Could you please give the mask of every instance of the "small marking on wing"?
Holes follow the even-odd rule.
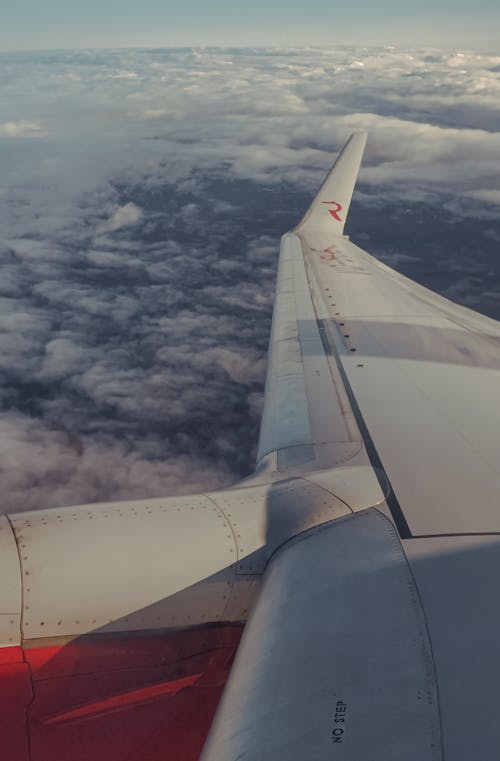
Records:
[[[336,207],[332,209],[328,209],[329,214],[337,221],[341,222],[343,221],[340,216],[339,213],[343,208],[341,204],[335,201],[323,201],[322,204],[330,205]]]
[[[174,695],[183,689],[193,686],[201,677],[203,673],[198,673],[188,676],[138,689],[132,690],[89,703],[71,710],[51,716],[45,719],[43,723],[49,725],[85,717],[92,717],[99,716],[110,711],[118,710],[157,698]]]

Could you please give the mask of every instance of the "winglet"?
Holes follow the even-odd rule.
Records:
[[[353,133],[339,155],[321,188],[306,214],[294,232],[323,231],[338,235],[342,235],[353,192],[367,140],[367,132]]]

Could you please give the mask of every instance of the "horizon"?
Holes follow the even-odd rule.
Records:
[[[375,5],[367,0],[352,0],[349,6],[334,6],[327,0],[310,0],[306,7],[292,0],[275,0],[271,7],[265,0],[255,0],[251,7],[240,0],[214,0],[209,6],[202,0],[193,0],[187,5],[167,3],[162,0],[144,0],[140,7],[131,0],[89,0],[83,5],[73,5],[61,0],[46,0],[42,5],[35,0],[26,0],[21,7],[13,6],[3,18],[0,33],[0,52],[47,50],[189,48],[198,47],[323,47],[341,44],[370,46],[389,45],[449,48],[462,47],[480,52],[495,53],[498,49],[497,29],[500,25],[500,10],[494,0],[478,0],[472,9],[466,0],[421,0],[418,6],[403,5],[396,0],[383,0]]]

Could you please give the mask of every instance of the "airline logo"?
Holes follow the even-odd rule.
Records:
[[[342,206],[340,203],[333,201],[324,201],[320,203],[335,207],[328,210],[329,214],[337,221],[341,222],[343,221],[338,213],[342,210]]]

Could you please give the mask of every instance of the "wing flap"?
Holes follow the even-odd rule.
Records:
[[[201,761],[232,761],[237,758],[294,760],[315,759],[422,761],[441,758],[439,716],[432,655],[424,618],[411,574],[391,522],[374,509],[316,528],[286,545],[276,554],[267,571],[260,597],[249,621]]]
[[[355,398],[358,411],[376,449],[380,461],[406,518],[413,536],[500,532],[498,497],[500,490],[500,470],[496,453],[500,416],[500,326],[496,322],[450,302],[398,274],[346,240],[337,240],[329,246],[335,255],[326,259],[320,252],[332,240],[322,234],[311,233],[300,236],[316,312],[324,311],[327,336],[351,396]]]

